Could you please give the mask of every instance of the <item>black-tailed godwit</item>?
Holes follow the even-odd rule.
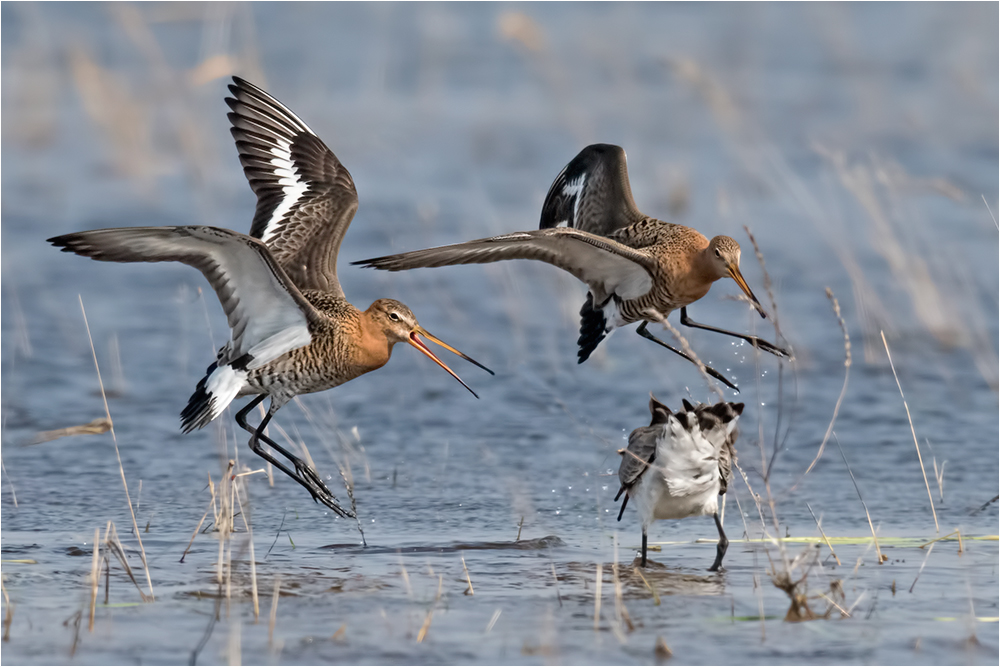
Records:
[[[422,342],[421,335],[493,374],[485,367],[425,331],[407,306],[393,299],[378,299],[363,312],[348,302],[337,279],[336,265],[339,246],[359,204],[352,177],[329,148],[290,110],[260,88],[235,76],[228,117],[245,173],[258,201],[249,236],[231,230],[202,226],[118,228],[80,232],[48,239],[54,246],[101,261],[128,262],[178,261],[195,267],[206,276],[227,314],[231,337],[199,383],[181,415],[184,432],[204,427],[218,416],[234,398],[251,395],[255,397],[236,415],[237,423],[251,434],[250,449],[309,490],[314,498],[342,516],[349,516],[313,469],[263,433],[275,413],[296,395],[330,389],[383,366],[389,360],[394,343],[407,342],[437,363],[475,395],[469,387]],[[256,429],[247,423],[247,414],[267,397],[271,399],[268,411]],[[263,449],[262,440],[294,465],[294,471]]]
[[[582,308],[578,360],[584,362],[602,340],[616,328],[640,321],[637,333],[692,361],[690,356],[655,337],[646,327],[680,308],[681,324],[737,337],[778,356],[789,356],[787,351],[760,338],[693,322],[687,315],[686,306],[703,297],[715,281],[728,276],[736,282],[763,318],[767,315],[740,272],[740,245],[729,236],[717,236],[710,240],[692,228],[657,220],[639,212],[632,198],[624,150],[614,145],[597,144],[586,147],[561,171],[550,188],[543,205],[539,230],[521,232],[354,262],[366,266],[390,271],[517,259],[544,261],[566,270],[589,286],[588,298]],[[711,375],[735,390],[736,386],[714,369],[705,368]]]

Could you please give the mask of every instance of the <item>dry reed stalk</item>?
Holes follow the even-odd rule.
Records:
[[[238,666],[242,664],[241,655],[241,622],[239,617],[234,617],[230,622],[230,628],[228,646],[228,664],[231,666]]]
[[[128,562],[123,546],[117,533],[116,527],[113,522],[108,521],[104,543],[105,549],[105,554],[104,558],[109,560],[107,553],[113,554],[119,561],[132,582],[136,587],[143,602],[152,602],[142,590]]]
[[[725,401],[725,396],[718,386],[708,374],[705,365],[691,347],[687,340],[660,312],[655,309],[645,309],[644,314],[649,315],[662,324],[673,336],[681,345],[683,350],[695,363],[710,389],[716,393],[721,401]]]
[[[827,286],[826,291],[827,298],[831,301],[834,312],[844,337],[845,359],[845,373],[844,382],[839,396],[834,408],[834,412],[816,455],[806,470],[789,490],[794,490],[805,476],[812,470],[822,455],[827,442],[832,433],[843,400],[845,396],[849,378],[849,372],[852,362],[850,338],[841,311],[839,303],[831,289]]]
[[[939,525],[925,469],[911,416],[897,373],[896,373],[884,332],[880,332],[887,356],[902,399],[907,416],[916,449],[928,496],[932,511],[936,532],[940,532]]]
[[[959,548],[958,553],[960,554],[964,553],[964,546],[960,530],[956,528],[956,530],[946,535],[934,539],[918,547],[922,549],[939,541],[945,540],[953,536],[957,536],[959,544]]]
[[[462,554],[461,558],[463,569],[467,582],[468,586],[466,590],[464,591],[463,595],[470,595],[474,596],[474,591],[473,586],[471,581],[471,577],[464,558],[464,554]]]
[[[839,566],[842,564],[839,558],[836,554],[831,543],[822,528],[820,520],[817,518],[808,502],[806,504],[808,509],[816,522],[818,530],[820,531],[822,537],[826,543]]]
[[[98,418],[86,424],[38,432],[29,444],[30,445],[40,444],[64,437],[80,435],[102,434],[111,429],[111,422],[106,418]]]
[[[441,597],[443,588],[443,575],[438,575],[439,583],[436,595],[421,627],[418,633],[416,641],[420,644],[425,639],[431,623],[437,604]]]
[[[91,593],[89,611],[89,619],[88,628],[89,632],[93,633],[96,607],[96,603],[99,585],[99,556],[100,534],[99,528],[95,528],[93,547],[93,554],[90,575]]]
[[[246,514],[237,485],[234,484],[236,500],[240,508],[240,514],[248,534],[249,555],[250,559],[251,579],[251,589],[255,624],[259,619],[259,606],[254,547],[252,528],[246,518]],[[242,473],[239,477],[254,473]],[[261,469],[253,472],[265,472]]]
[[[594,623],[594,630],[598,632],[600,624],[601,599],[602,577],[602,573],[603,567],[602,563],[598,563],[596,567],[595,588],[595,600]]]
[[[408,597],[412,598],[413,594],[412,587],[408,575],[408,573],[403,562],[402,555],[400,551],[399,555],[401,574],[407,593]]]
[[[944,470],[947,460],[943,461],[939,471],[936,461],[936,455],[932,459],[935,477],[939,488],[939,501],[943,502],[943,476]],[[929,439],[924,442],[930,447]]]
[[[554,562],[550,561],[551,571],[559,605],[561,608],[563,605],[561,595],[559,590],[558,579],[554,565]]]
[[[0,578],[0,590],[2,593],[5,603],[4,625],[4,629],[2,637],[2,641],[6,642],[10,642],[10,631],[12,623],[14,610],[14,605],[11,604],[9,596],[5,586],[3,584],[2,578]]]
[[[929,548],[914,580],[909,589],[909,592],[912,593],[915,586],[924,568],[935,545],[934,543],[931,543]]]
[[[834,434],[834,438],[846,466],[860,500],[866,513],[867,518],[872,535],[878,558],[878,563],[881,564],[889,558],[882,554],[880,548],[870,515],[868,508],[863,498],[845,454],[839,442],[839,438]]]
[[[518,525],[518,530],[515,542],[520,541],[520,538],[524,521],[524,515],[522,515]]]
[[[79,301],[91,349],[107,419],[110,424],[109,430],[111,434],[126,498],[132,521],[134,533],[139,544],[141,558],[149,589],[149,602],[155,600],[146,556],[132,504],[122,463],[105,390],[87,317],[82,299],[82,295],[78,294]]]
[[[981,194],[982,199],[987,208],[988,212],[989,212],[990,216],[999,232],[1000,230],[1000,224],[998,224],[997,219],[994,215],[985,197],[985,195]]]
[[[188,544],[181,557],[179,562],[183,563],[185,558],[202,526],[208,514],[211,510],[214,500],[209,502],[209,506],[206,510],[195,529]]]
[[[281,579],[281,575],[279,574],[275,577],[269,621],[268,638],[268,645],[269,649],[273,649],[273,637],[276,624],[277,611],[280,592]]]
[[[673,653],[662,636],[658,636],[655,643],[654,650],[654,654],[658,661],[663,661],[672,657]]]
[[[647,588],[651,593],[653,597],[654,602],[654,606],[660,606],[660,599],[658,594],[655,589],[649,582],[638,567],[633,567],[633,573],[637,575],[642,581]]]
[[[12,480],[10,478],[9,473],[7,473],[5,466],[3,463],[2,456],[0,456],[0,469],[7,478],[9,483],[12,495],[12,500],[16,509],[18,507],[18,503],[16,497],[16,493],[13,484]]]
[[[502,609],[498,608],[493,614],[483,634],[489,634],[492,630],[502,613]]]
[[[622,586],[619,574],[618,554],[617,533],[615,533],[614,540],[614,558],[612,570],[615,600],[615,618],[616,622],[613,629],[620,642],[625,644],[626,638],[623,629],[626,629],[630,633],[634,631],[634,625],[630,617],[624,604],[623,597]]]
[[[335,642],[340,643],[344,642],[346,639],[346,623],[344,623],[331,635],[330,639]]]

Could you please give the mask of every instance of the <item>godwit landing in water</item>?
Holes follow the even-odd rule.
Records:
[[[630,434],[627,448],[621,451],[623,458],[619,471],[621,487],[614,501],[625,494],[618,517],[620,521],[629,499],[633,498],[639,511],[642,528],[641,566],[646,566],[647,529],[654,520],[706,515],[713,516],[719,535],[716,558],[709,571],[718,571],[729,544],[718,515],[718,497],[726,492],[731,476],[731,468],[735,455],[734,443],[737,437],[736,422],[744,407],[743,403],[720,402],[714,405],[699,404],[693,407],[685,398],[683,402],[684,410],[675,414],[652,396],[649,405],[653,417],[649,426],[637,428]]]
[[[363,312],[348,302],[337,279],[336,262],[341,241],[359,204],[351,175],[328,148],[295,114],[260,88],[234,76],[229,117],[242,165],[258,201],[249,236],[231,230],[202,226],[120,228],[80,232],[48,239],[56,247],[101,261],[128,262],[178,261],[195,267],[206,276],[227,314],[232,339],[222,348],[181,414],[184,433],[203,427],[216,418],[234,398],[251,395],[253,399],[235,416],[239,425],[251,434],[249,445],[253,451],[309,490],[314,498],[342,516],[349,516],[314,470],[263,433],[275,413],[296,395],[330,389],[386,364],[395,343],[408,342],[475,393],[422,342],[421,335],[490,372],[487,368],[426,332],[406,305],[391,299],[378,299]],[[271,399],[267,414],[255,429],[247,423],[247,414],[267,397]],[[294,471],[261,447],[261,440],[287,459]]]
[[[540,260],[566,270],[591,288],[581,312],[578,362],[584,362],[600,342],[616,328],[639,321],[638,333],[690,360],[690,356],[660,340],[647,330],[647,325],[680,308],[682,324],[738,337],[767,352],[787,357],[789,352],[760,338],[697,323],[688,318],[686,306],[703,297],[717,279],[729,277],[737,283],[763,318],[767,315],[740,272],[740,245],[728,236],[717,236],[710,240],[694,229],[657,220],[639,212],[632,198],[624,151],[618,146],[597,143],[584,149],[556,176],[543,205],[539,229],[360,261],[354,263],[390,271],[516,259]],[[714,369],[705,368],[711,375],[735,390],[736,386]]]

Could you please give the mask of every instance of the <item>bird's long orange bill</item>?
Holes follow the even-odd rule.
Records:
[[[479,398],[478,394],[473,390],[453,371],[432,352],[423,342],[418,335],[422,334],[430,340],[471,361],[475,362],[465,355],[444,343],[424,330],[422,329],[412,331],[409,337],[409,343],[431,359],[445,370],[475,396]]]
[[[737,265],[729,265],[729,273],[732,278],[744,292],[752,302],[754,306],[761,316],[762,318],[766,318],[766,313],[765,311],[743,277],[739,268]]]

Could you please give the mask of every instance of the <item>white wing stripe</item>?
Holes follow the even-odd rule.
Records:
[[[272,214],[270,218],[260,239],[266,244],[272,239],[278,227],[278,223],[287,215],[305,194],[308,189],[308,183],[299,178],[298,171],[290,153],[291,143],[279,138],[276,146],[270,147],[270,153],[275,156],[269,161],[273,168],[273,174],[279,177],[278,183],[282,186],[284,195]]]
[[[563,189],[564,196],[570,196],[574,197],[573,219],[566,222],[566,226],[576,227],[579,207],[586,178],[585,172],[573,181],[566,184]]]

